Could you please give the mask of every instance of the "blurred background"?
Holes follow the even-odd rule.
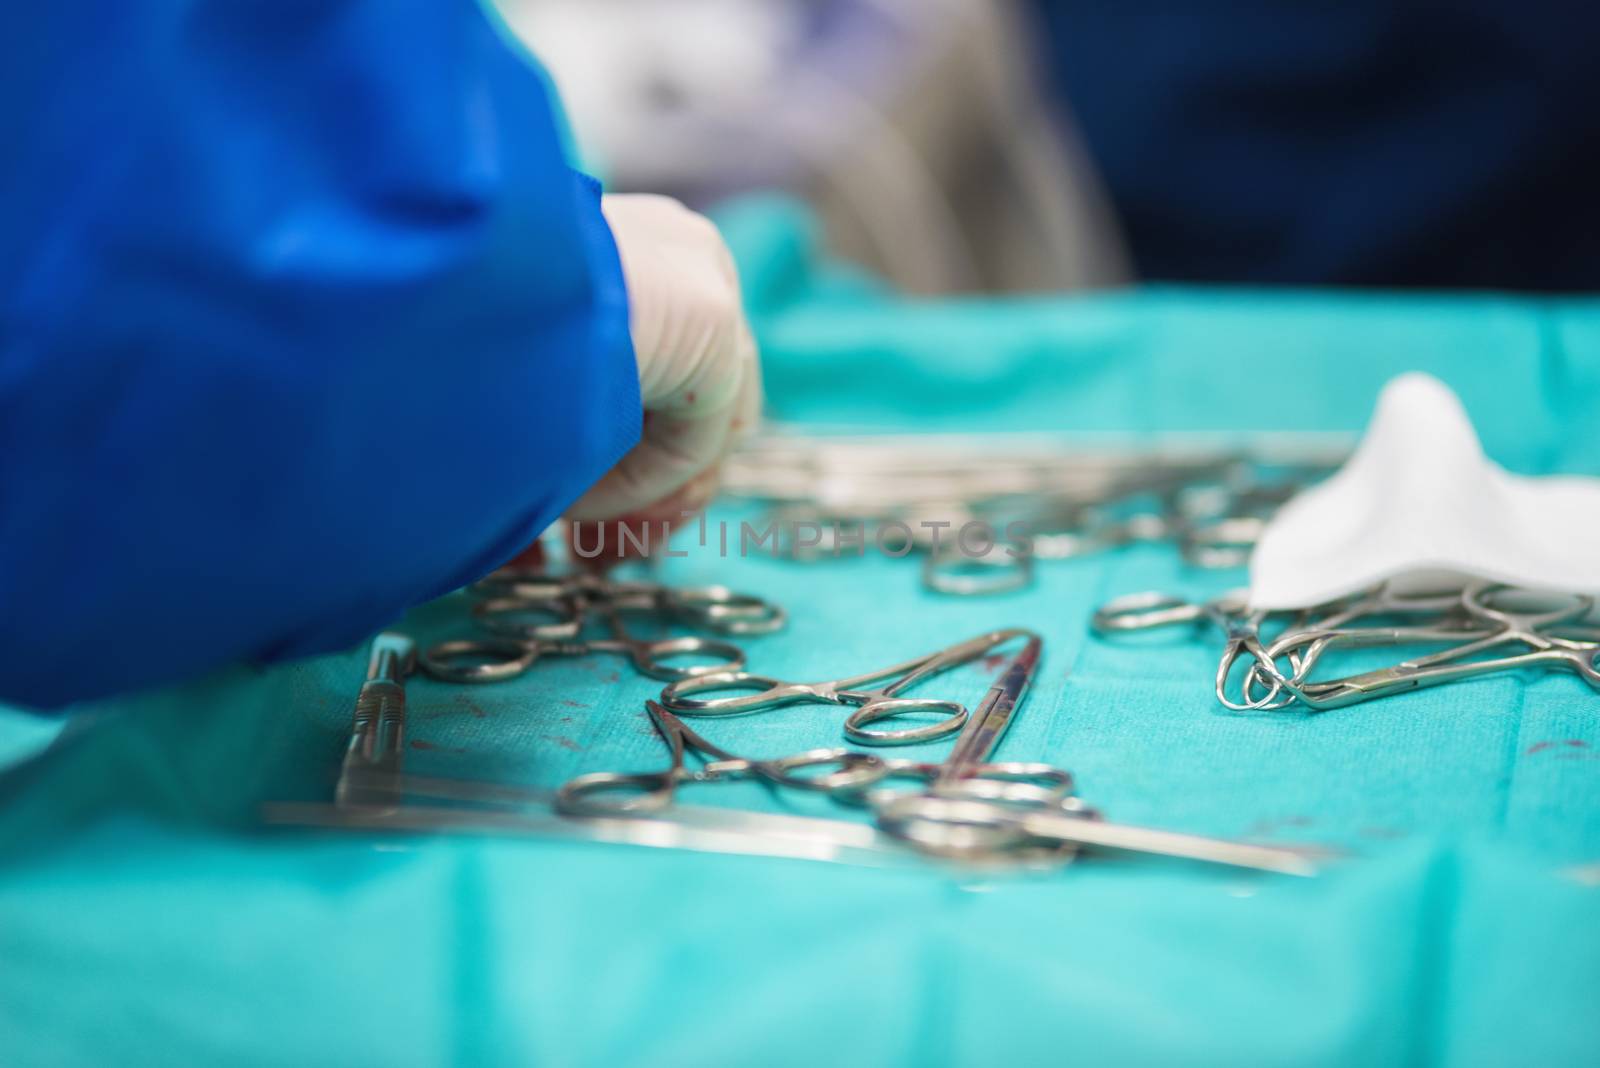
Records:
[[[829,248],[914,293],[1057,291],[1148,281],[1581,292],[1600,287],[1600,232],[1593,197],[1600,171],[1600,8],[1557,0],[1460,0],[1450,3],[1129,0],[1118,4],[1060,0],[499,0],[508,22],[548,67],[564,98],[581,153],[617,190],[668,192],[702,209],[737,192],[782,189],[807,200],[822,219]]]

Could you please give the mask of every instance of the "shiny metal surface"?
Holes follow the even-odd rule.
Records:
[[[1091,813],[1070,811],[1060,807],[1038,806],[1019,809],[989,802],[934,796],[911,795],[892,799],[878,809],[878,822],[884,830],[934,853],[953,857],[1044,844],[1156,855],[1307,877],[1317,874],[1317,861],[1333,855],[1322,851],[1247,843],[1104,822]]]
[[[634,773],[597,772],[580,776],[563,785],[554,797],[556,810],[573,816],[618,815],[664,811],[673,805],[678,787],[685,783],[706,783],[738,778],[757,778],[772,785],[825,792],[860,790],[884,777],[884,763],[873,756],[842,748],[812,750],[771,761],[741,758],[707,741],[659,703],[651,700],[645,706],[655,727],[669,748],[670,766],[658,772]],[[686,766],[690,754],[705,762],[696,770]]]
[[[783,627],[787,615],[779,605],[721,587],[675,588],[659,584],[614,582],[595,575],[552,576],[542,571],[508,570],[494,573],[472,588],[483,597],[471,610],[474,623],[487,637],[446,640],[425,649],[417,662],[431,677],[450,682],[483,683],[515,678],[534,667],[541,658],[611,654],[624,656],[641,675],[668,681],[740,670],[746,663],[743,649],[720,637],[688,636],[641,640],[628,628],[628,618],[644,618],[662,626],[679,626],[727,636],[767,634]]]
[[[1600,691],[1600,621],[1595,598],[1584,594],[1523,590],[1478,580],[1454,589],[1401,592],[1389,585],[1296,612],[1250,612],[1241,594],[1230,594],[1211,602],[1194,603],[1159,593],[1133,594],[1110,601],[1094,614],[1090,627],[1101,638],[1174,625],[1208,625],[1224,634],[1224,644],[1215,681],[1215,696],[1225,707],[1242,712],[1327,710],[1461,680],[1521,670],[1557,670],[1572,673]],[[1345,650],[1378,650],[1392,646],[1433,648],[1401,659],[1392,665],[1329,678],[1313,677],[1331,656]]]
[[[404,748],[405,716],[405,679],[415,668],[415,645],[409,637],[393,632],[382,632],[373,641],[366,678],[359,690],[350,735],[335,790],[335,805],[393,806],[399,803],[400,793],[395,783],[400,774]]]
[[[858,706],[845,720],[845,735],[852,741],[868,745],[902,745],[930,741],[960,731],[969,719],[965,707],[953,701],[899,696],[904,691],[986,655],[1001,646],[1022,636],[1037,642],[1037,637],[1019,628],[988,632],[912,659],[856,675],[817,682],[794,682],[746,672],[721,672],[672,682],[662,691],[661,703],[677,714],[700,716],[743,715],[797,703],[820,703]],[[897,717],[931,713],[943,717],[934,723],[898,729],[873,729],[870,724]],[[754,691],[733,695],[728,691]]]
[[[1001,630],[935,653],[860,676],[823,683],[794,684],[757,676],[692,679],[668,685],[660,702],[647,702],[647,711],[670,752],[670,766],[656,773],[590,773],[571,780],[556,794],[556,810],[580,817],[616,817],[675,812],[678,787],[754,777],[770,785],[821,793],[844,805],[867,809],[880,831],[925,855],[972,865],[1066,863],[1084,848],[1146,853],[1297,875],[1313,874],[1313,859],[1307,852],[1108,824],[1073,795],[1073,777],[1064,770],[1040,763],[993,763],[992,757],[1023,702],[1042,659],[1042,639],[1026,630]],[[890,759],[847,749],[812,750],[774,761],[739,758],[692,731],[667,706],[674,701],[689,712],[729,715],[759,712],[794,701],[860,702],[863,710],[897,700],[891,695],[902,686],[947,668],[941,657],[966,659],[1020,638],[1022,642],[969,717],[945,762],[934,764]],[[737,683],[759,690],[743,697],[696,699],[693,692],[732,688]],[[890,677],[898,680],[874,692],[850,689]],[[687,766],[691,755],[703,762],[697,769]]]
[[[415,805],[396,808],[359,806],[341,807],[317,803],[273,803],[263,807],[261,817],[269,825],[412,834],[481,834],[606,843],[711,853],[785,858],[870,867],[917,866],[920,858],[870,826],[851,821],[825,820],[714,809],[675,809],[671,817],[573,818],[548,813]]]
[[[840,555],[843,544],[873,543],[891,554],[923,552],[922,582],[933,591],[958,596],[998,595],[1031,585],[1034,561],[1067,559],[1149,542],[1174,542],[1187,563],[1200,568],[1242,567],[1267,520],[1290,496],[1333,471],[1350,452],[1344,435],[1258,435],[1244,441],[1197,437],[1155,446],[1102,443],[1044,435],[902,435],[814,437],[778,432],[750,441],[727,465],[727,491],[765,504],[767,521],[782,531],[807,533],[780,537],[781,553],[800,562]],[[976,543],[957,544],[958,533],[980,530]]]

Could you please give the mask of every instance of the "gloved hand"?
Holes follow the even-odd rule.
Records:
[[[757,348],[743,312],[738,277],[732,257],[712,222],[670,198],[646,195],[608,195],[601,205],[618,247],[630,304],[630,327],[636,355],[644,414],[641,442],[567,511],[570,520],[619,520],[633,524],[670,522],[704,507],[715,493],[722,459],[759,418],[762,394]]]

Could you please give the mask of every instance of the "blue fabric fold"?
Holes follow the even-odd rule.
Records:
[[[641,417],[620,262],[598,206],[598,187],[566,165],[543,82],[470,0],[252,0],[208,3],[147,0],[126,4],[11,5],[0,17],[0,134],[10,161],[0,181],[0,605],[0,698],[41,707],[182,678],[237,660],[271,660],[347,646],[415,604],[473,578],[516,553],[636,442]]]

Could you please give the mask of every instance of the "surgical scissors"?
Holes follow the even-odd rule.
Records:
[[[764,675],[735,671],[709,673],[672,682],[662,691],[661,703],[674,712],[699,716],[727,716],[763,711],[789,704],[810,702],[858,706],[845,721],[844,730],[849,740],[868,745],[904,745],[930,741],[961,730],[969,715],[962,704],[945,700],[897,696],[911,687],[988,654],[991,650],[1021,636],[1038,641],[1031,632],[1015,628],[987,632],[931,653],[862,674],[815,682],[792,682]],[[869,728],[869,724],[914,713],[942,713],[944,718],[929,725],[889,730]],[[698,697],[693,695],[723,691],[757,691],[736,696]]]

